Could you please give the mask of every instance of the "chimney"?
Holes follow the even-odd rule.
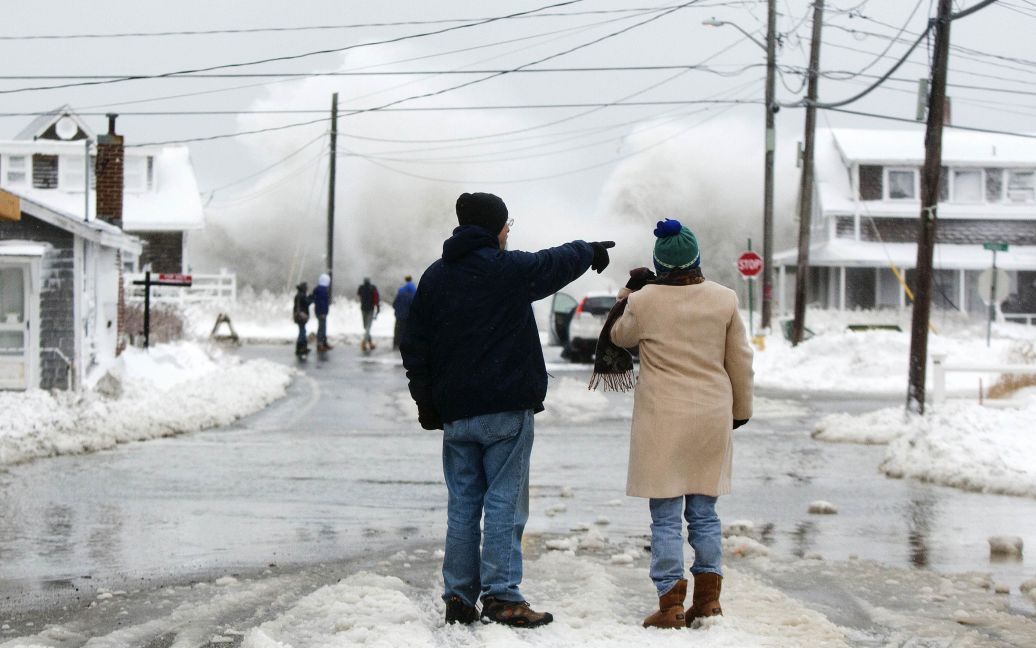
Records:
[[[118,115],[108,112],[108,132],[97,137],[97,152],[95,172],[96,180],[96,212],[97,218],[120,228],[122,228],[124,180],[124,150],[123,137],[115,133],[115,121]]]

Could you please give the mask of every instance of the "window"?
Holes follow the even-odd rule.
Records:
[[[883,167],[875,165],[859,165],[859,192],[861,200],[881,200],[883,197]]]
[[[128,192],[141,192],[145,190],[147,186],[146,167],[146,159],[142,157],[134,157],[126,156],[124,159],[124,190]]]
[[[983,201],[982,171],[975,169],[976,170],[955,169],[953,172],[953,201],[961,203],[975,203]]]
[[[68,191],[82,191],[84,183],[84,156],[81,155],[77,156],[63,156],[61,160],[60,169],[60,185],[63,190]],[[95,167],[96,160],[95,156],[91,156],[89,173],[91,190],[96,188]]]
[[[942,166],[940,168],[938,202],[948,202],[950,199],[950,171],[948,167]]]
[[[916,171],[912,169],[891,169],[887,171],[888,199],[916,199],[917,195],[916,188]]]
[[[1001,202],[1003,199],[1003,169],[997,168],[987,168],[985,171],[985,193],[987,202]]]
[[[154,188],[154,156],[147,156],[146,161],[147,161],[146,174],[146,187],[148,191],[152,191]]]
[[[26,156],[8,156],[7,161],[6,182],[9,184],[25,184],[27,177]]]
[[[1032,170],[1009,170],[1007,184],[1007,200],[1014,203],[1027,203],[1036,202],[1036,171]]]
[[[40,154],[34,154],[32,157],[32,187],[40,189],[45,189],[56,188],[58,185],[58,156],[54,155]]]

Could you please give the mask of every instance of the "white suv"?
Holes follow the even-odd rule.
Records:
[[[609,312],[618,299],[616,293],[608,291],[588,292],[579,302],[565,293],[557,293],[553,299],[551,313],[551,340],[563,346],[562,356],[575,362],[591,362],[596,349],[597,342]]]

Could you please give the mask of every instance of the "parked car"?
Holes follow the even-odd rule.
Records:
[[[551,342],[563,346],[562,357],[575,362],[591,362],[596,349],[597,342],[609,312],[618,299],[616,293],[608,291],[596,291],[588,293],[579,301],[564,293],[558,293],[553,297],[551,312]]]

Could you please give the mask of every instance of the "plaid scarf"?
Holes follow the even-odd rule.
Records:
[[[595,356],[594,371],[587,388],[594,391],[598,385],[603,385],[605,391],[609,390],[627,392],[634,388],[636,379],[633,368],[633,358],[630,352],[612,342],[610,333],[614,324],[625,311],[627,299],[618,300],[609,313],[597,344]],[[675,270],[646,280],[643,285],[657,285],[680,286],[699,284],[705,281],[700,268]],[[632,290],[640,290],[641,285]]]

